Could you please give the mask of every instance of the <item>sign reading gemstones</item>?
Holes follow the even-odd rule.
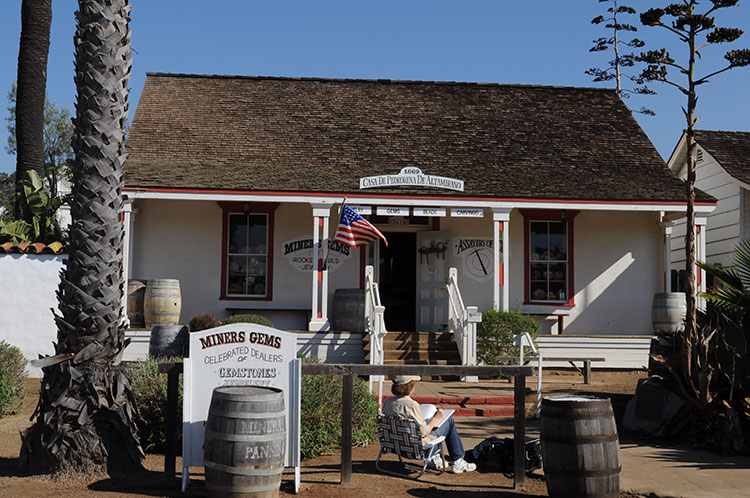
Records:
[[[425,175],[420,168],[412,167],[401,168],[400,173],[393,175],[380,175],[360,178],[360,189],[400,186],[425,187],[433,187],[459,191],[464,191],[464,181],[456,179],[431,175]]]
[[[187,483],[190,466],[203,466],[203,447],[206,421],[214,387],[228,385],[247,385],[272,387],[283,389],[286,412],[287,436],[285,466],[299,468],[301,362],[296,357],[296,335],[261,325],[245,323],[238,323],[191,333],[189,340],[189,357],[184,359],[183,398],[183,492]]]
[[[297,271],[304,272],[310,272],[317,268],[317,264],[313,260],[313,254],[314,244],[313,239],[297,239],[284,242],[282,246],[282,255],[288,259],[290,263]],[[318,253],[320,258],[327,257],[327,268],[330,273],[339,268],[351,255],[352,248],[341,243],[329,240],[329,251],[322,250],[319,242]]]

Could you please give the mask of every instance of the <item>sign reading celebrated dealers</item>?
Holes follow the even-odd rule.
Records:
[[[360,189],[401,186],[422,187],[433,187],[459,191],[464,191],[464,181],[446,177],[430,175],[425,175],[420,168],[414,167],[407,167],[401,169],[400,173],[393,175],[381,175],[365,177],[360,178]]]
[[[314,244],[313,239],[297,239],[284,242],[282,246],[282,255],[288,259],[290,263],[297,271],[304,272],[309,272],[317,269],[317,265],[313,260],[313,254]],[[329,241],[329,251],[321,251],[321,243],[319,243],[319,255],[321,258],[325,257],[324,253],[327,253],[327,268],[330,273],[339,268],[351,255],[352,248],[338,242]]]
[[[248,385],[272,387],[282,389],[287,414],[286,467],[295,467],[295,486],[298,490],[300,457],[300,413],[301,363],[296,357],[296,335],[261,325],[245,323],[238,323],[191,333],[189,340],[189,357],[184,359],[183,402],[183,492],[186,488],[190,466],[203,466],[203,446],[205,429],[213,388],[226,385]]]
[[[482,282],[490,280],[494,271],[493,258],[493,239],[486,239],[460,238],[454,245],[454,255],[463,261],[463,274],[476,281]],[[502,240],[500,243],[500,253],[502,253]]]

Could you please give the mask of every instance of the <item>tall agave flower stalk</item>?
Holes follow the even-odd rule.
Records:
[[[122,219],[122,174],[124,130],[128,113],[127,94],[131,60],[128,0],[79,0],[75,41],[77,99],[75,125],[73,177],[69,258],[58,289],[59,314],[54,315],[59,330],[55,354],[35,361],[45,371],[34,425],[25,433],[20,464],[29,471],[59,474],[94,473],[125,474],[140,466],[143,455],[136,433],[137,412],[128,377],[120,359],[125,346],[122,310],[123,280],[121,261],[124,230]]]

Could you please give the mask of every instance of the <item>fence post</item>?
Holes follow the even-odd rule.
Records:
[[[514,489],[518,491],[525,488],[525,400],[526,391],[525,382],[526,378],[522,375],[516,375],[514,378]]]
[[[352,441],[353,407],[353,375],[343,375],[342,394],[342,444],[341,461],[341,484],[347,484],[351,482],[352,468]]]

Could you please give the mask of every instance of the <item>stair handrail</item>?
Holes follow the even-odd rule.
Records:
[[[522,333],[514,335],[513,340],[514,345],[519,347],[519,365],[523,366],[526,362],[534,359],[533,356],[536,355],[537,369],[537,389],[536,412],[536,418],[541,418],[542,380],[543,358],[542,351],[538,350],[534,341],[530,334],[527,332],[522,332]],[[525,347],[530,347],[532,351],[532,357],[525,361],[524,358],[524,351]]]
[[[383,340],[387,332],[384,320],[385,306],[383,306],[380,299],[378,283],[374,280],[374,269],[372,265],[367,265],[365,269],[365,332],[369,335],[370,355],[370,365],[383,365],[384,356],[383,345]],[[373,390],[373,382],[379,382],[379,399],[381,407],[382,405],[382,388],[384,376],[370,376],[369,384],[370,392]]]
[[[446,289],[448,294],[449,306],[449,328],[454,333],[461,358],[462,365],[476,365],[476,337],[477,323],[481,323],[481,317],[476,306],[465,306],[458,284],[457,268],[450,268],[448,278],[446,282]],[[466,377],[461,379],[468,382],[475,382],[479,380],[475,377]]]

